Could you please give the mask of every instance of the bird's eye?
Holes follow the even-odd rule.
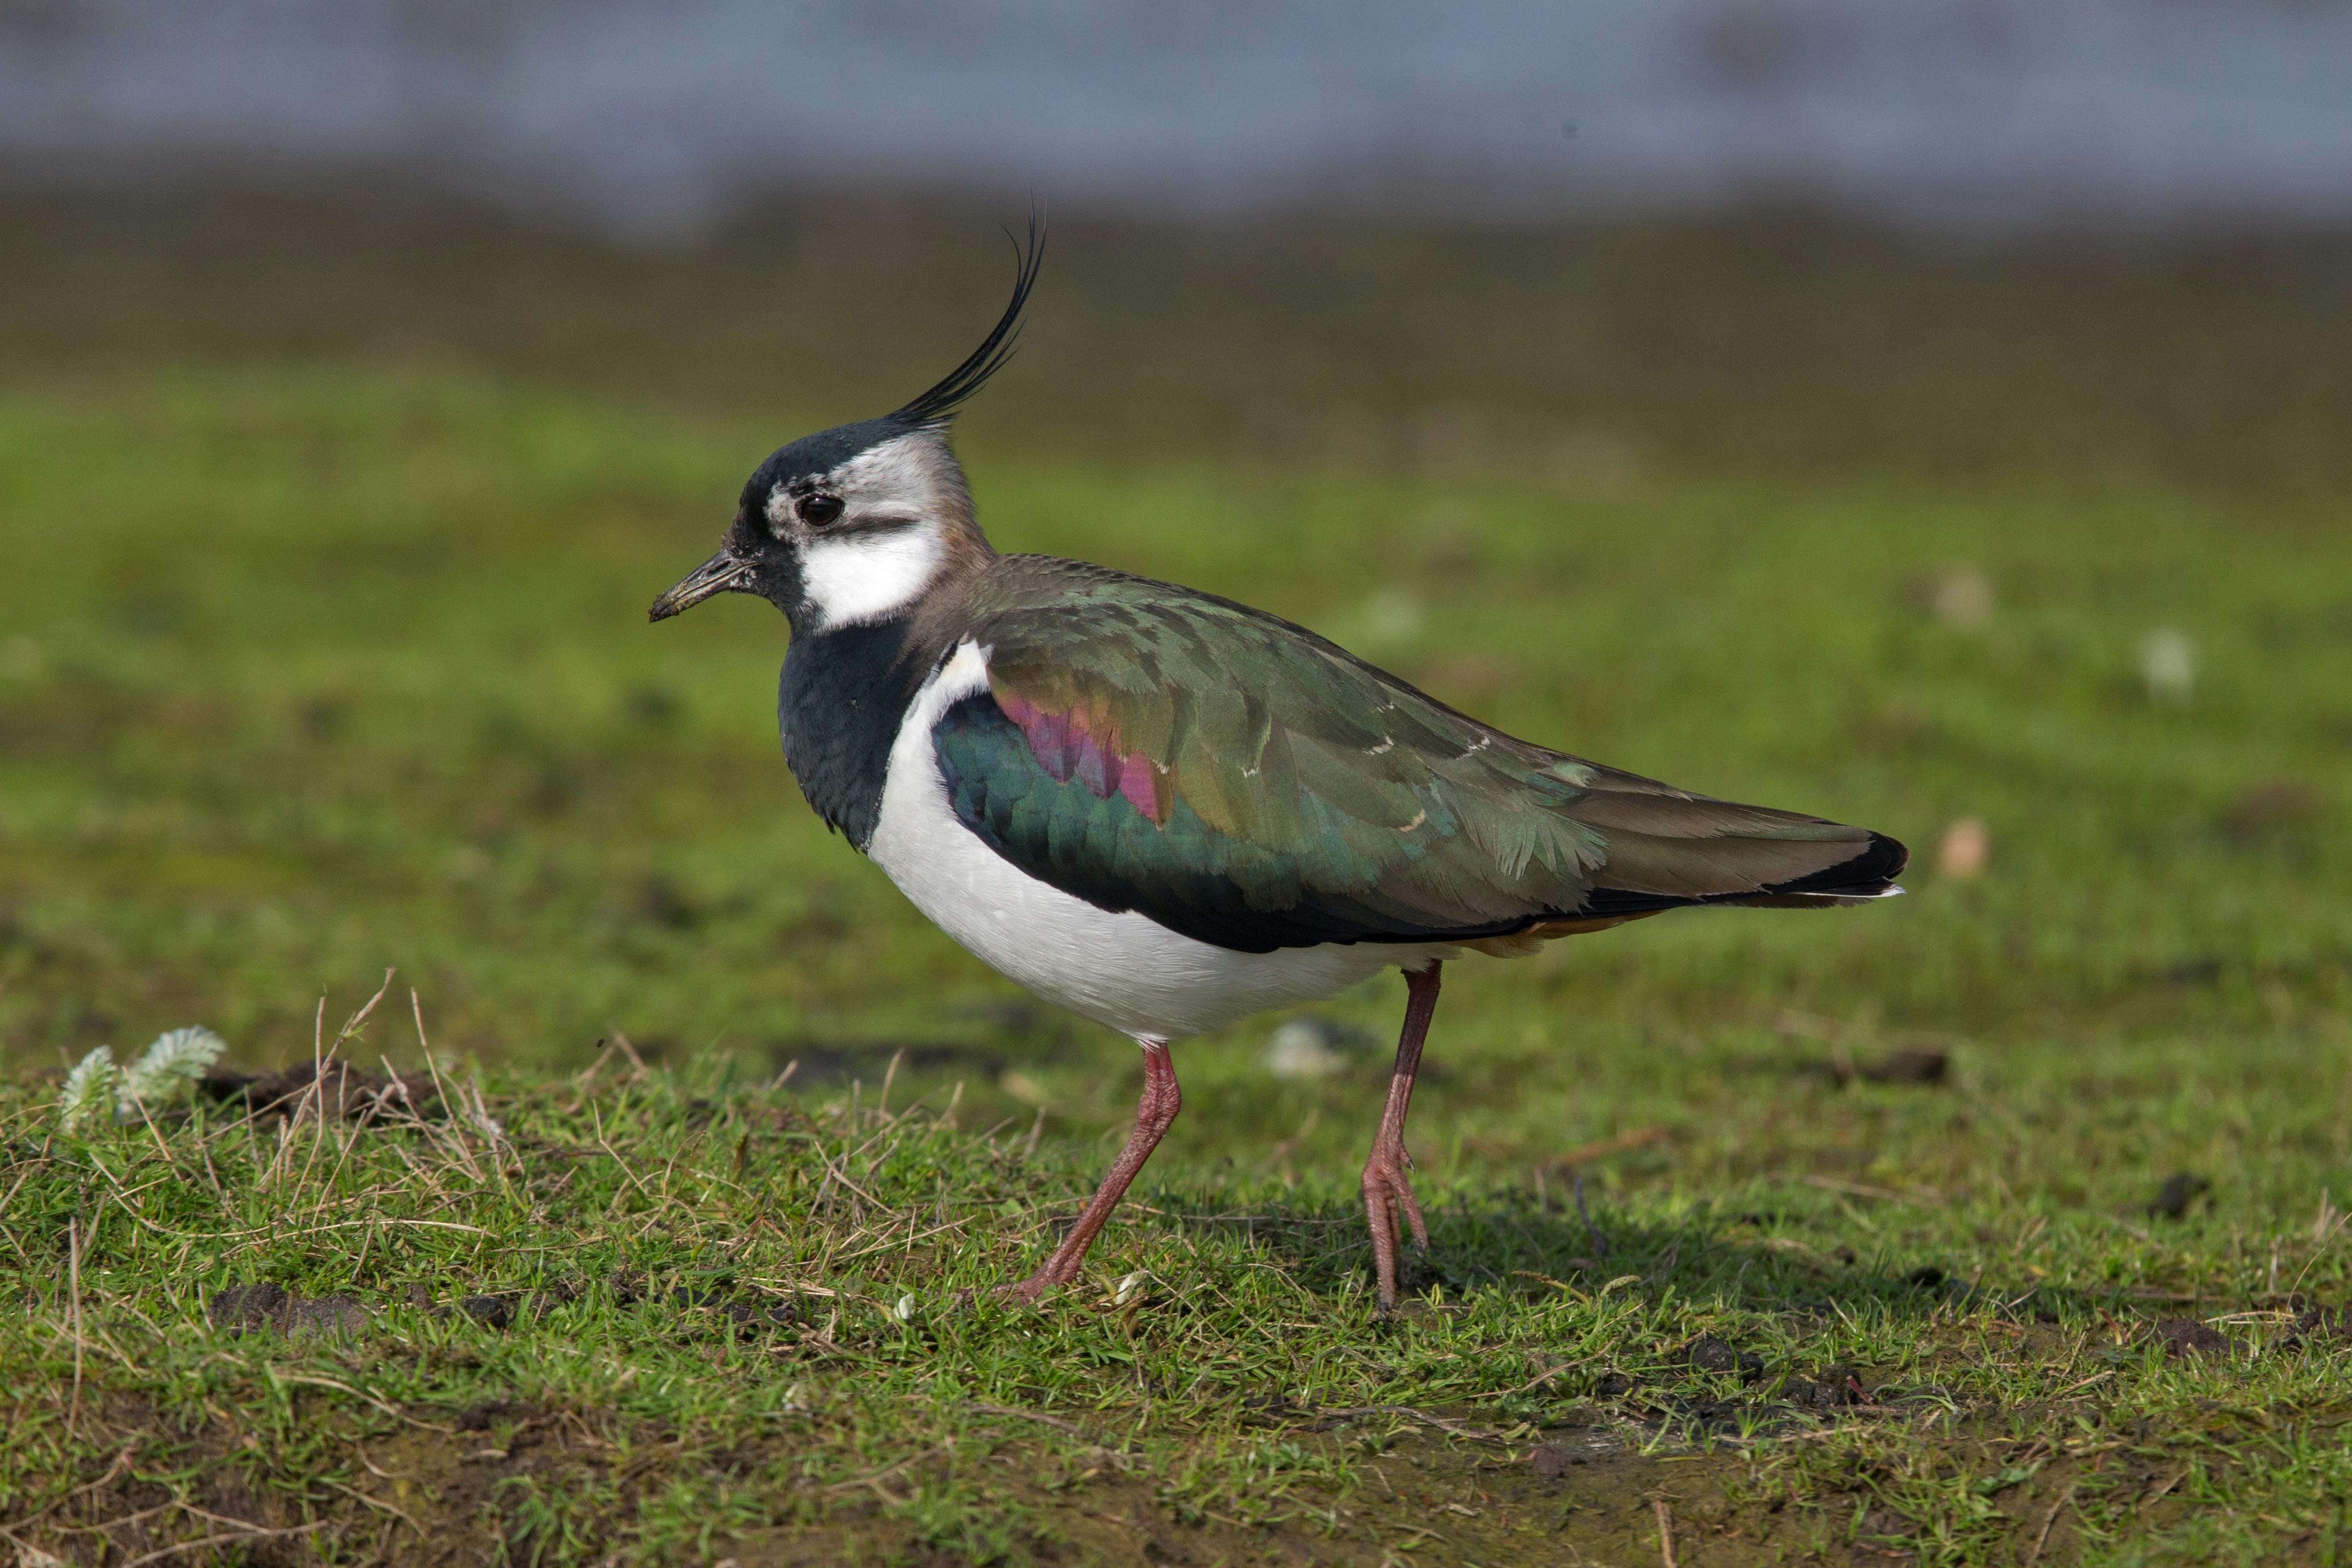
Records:
[[[802,501],[800,510],[803,519],[813,526],[822,527],[834,522],[843,514],[844,503],[839,498],[826,495],[814,495]]]

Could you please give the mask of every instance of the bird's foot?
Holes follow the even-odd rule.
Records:
[[[1417,1255],[1427,1253],[1427,1228],[1407,1173],[1411,1159],[1400,1143],[1377,1146],[1362,1172],[1361,1189],[1373,1244],[1380,1312],[1386,1317],[1396,1308],[1400,1215],[1410,1231]]]
[[[1049,1267],[1041,1268],[1024,1280],[998,1287],[993,1293],[1002,1303],[1017,1306],[1031,1306],[1066,1282],[1053,1272]]]

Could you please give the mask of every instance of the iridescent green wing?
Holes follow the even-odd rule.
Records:
[[[971,638],[987,652],[989,688],[950,707],[932,731],[951,807],[968,827],[1025,872],[1108,910],[1135,910],[1200,941],[1252,952],[1333,942],[1468,940],[1515,933],[1544,922],[1813,889],[1794,885],[1855,860],[1874,836],[1815,819],[1707,800],[1517,741],[1460,714],[1300,627],[1213,596],[1062,562],[1013,557],[980,588]]]

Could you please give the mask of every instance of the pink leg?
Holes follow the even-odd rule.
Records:
[[[1096,1237],[1181,1110],[1181,1092],[1165,1042],[1142,1041],[1145,1076],[1133,1131],[1087,1209],[1051,1257],[1028,1279],[1002,1291],[1006,1298],[1025,1304],[1073,1279]]]
[[[1417,1248],[1427,1249],[1427,1230],[1406,1174],[1412,1162],[1403,1143],[1403,1130],[1423,1047],[1439,994],[1441,964],[1433,963],[1421,972],[1407,972],[1408,1005],[1381,1121],[1360,1182],[1373,1244],[1380,1310],[1384,1314],[1395,1309],[1399,1213],[1409,1226]]]

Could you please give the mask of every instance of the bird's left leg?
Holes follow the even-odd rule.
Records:
[[[1411,1228],[1416,1247],[1426,1251],[1427,1230],[1406,1173],[1412,1163],[1403,1144],[1403,1129],[1425,1037],[1439,994],[1441,964],[1433,962],[1422,970],[1406,972],[1409,1002],[1381,1121],[1361,1178],[1361,1190],[1372,1237],[1380,1310],[1392,1311],[1396,1300],[1399,1214]]]
[[[1181,1109],[1181,1092],[1166,1042],[1146,1039],[1142,1044],[1145,1077],[1133,1131],[1092,1201],[1057,1248],[1031,1277],[1002,1292],[1008,1300],[1025,1304],[1075,1279],[1088,1248]]]

